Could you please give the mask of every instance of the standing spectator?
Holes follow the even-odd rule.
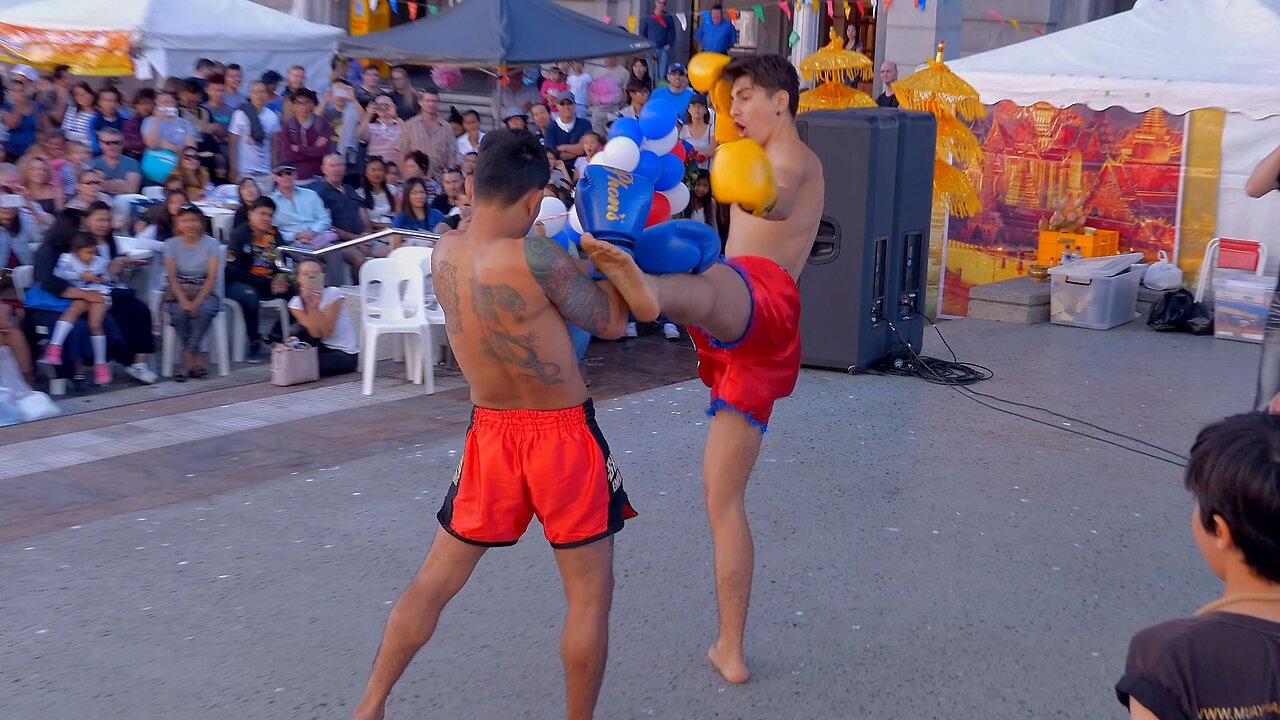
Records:
[[[199,155],[195,148],[188,147],[181,154],[178,166],[174,169],[173,176],[181,180],[183,189],[189,199],[196,201],[201,201],[211,194],[213,190],[209,171],[201,164]]]
[[[398,164],[402,161],[402,154],[399,148],[399,141],[404,130],[404,121],[397,116],[394,102],[390,96],[383,95],[374,99],[368,106],[357,132],[357,137],[367,143],[367,158],[380,158],[386,162]]]
[[[1183,483],[1194,499],[1191,533],[1209,570],[1223,582],[1221,597],[1199,609],[1194,617],[1174,619],[1142,630],[1131,641],[1123,675],[1115,687],[1117,696],[1134,720],[1175,720],[1199,718],[1264,718],[1274,715],[1280,692],[1280,670],[1275,659],[1280,656],[1280,486],[1276,474],[1276,457],[1280,450],[1280,417],[1256,412],[1233,416],[1202,429],[1192,448]]]
[[[709,170],[710,160],[717,148],[706,97],[702,95],[696,95],[688,102],[688,110],[684,119],[684,124],[680,132],[680,138],[688,142],[693,147],[693,158],[699,169]]]
[[[362,70],[361,77],[361,84],[355,91],[355,100],[365,109],[373,101],[384,94],[381,85],[381,75],[378,66],[371,63]]]
[[[402,120],[407,121],[414,118],[420,107],[419,94],[411,84],[407,70],[401,66],[394,66],[391,71],[392,90],[390,95],[395,105],[398,117]]]
[[[216,152],[217,141],[211,136],[217,128],[213,122],[210,111],[202,105],[205,95],[204,86],[194,78],[184,82],[178,93],[178,116],[191,124],[195,131],[195,144],[202,150],[208,152]]]
[[[156,105],[156,92],[149,88],[142,88],[135,95],[133,101],[133,116],[124,121],[122,131],[124,138],[124,151],[126,155],[136,160],[140,160],[146,147],[141,128],[142,123],[153,115]]]
[[[573,97],[567,93],[557,99],[557,108],[558,114],[548,128],[546,138],[547,147],[556,149],[562,161],[572,162],[584,154],[581,142],[582,137],[588,132],[592,131],[591,124],[585,119],[577,117],[576,108]]]
[[[228,178],[228,166],[230,134],[228,129],[232,115],[237,108],[226,102],[225,75],[215,73],[207,79],[205,87],[206,100],[202,107],[209,113],[210,129],[206,142],[207,149],[213,154],[206,166],[210,167],[216,180],[222,182]]]
[[[137,193],[141,187],[142,176],[139,163],[132,158],[123,155],[123,134],[115,128],[107,127],[99,130],[98,144],[102,150],[102,154],[92,160],[90,166],[103,172],[106,178],[105,192],[112,195]]]
[[[629,102],[620,112],[620,116],[637,120],[643,107],[650,97],[650,87],[636,78],[632,78],[626,89]]]
[[[64,113],[61,125],[61,130],[64,136],[68,141],[81,143],[91,148],[93,143],[91,135],[93,119],[97,112],[97,96],[87,82],[79,82],[74,85],[71,92],[73,102]]]
[[[281,250],[283,243],[273,223],[276,207],[271,198],[262,197],[254,201],[248,212],[248,222],[235,228],[230,238],[226,294],[227,298],[238,303],[242,309],[248,342],[246,362],[256,363],[261,361],[263,339],[260,335],[260,302],[292,297],[292,288],[285,270],[288,262]]]
[[[876,102],[879,107],[887,107],[894,108],[899,107],[899,101],[893,90],[892,83],[897,82],[899,73],[898,66],[893,61],[885,61],[880,68],[880,76],[883,87],[882,93],[877,98]]]
[[[39,74],[28,65],[15,65],[10,72],[10,84],[7,94],[7,102],[1,109],[4,113],[0,117],[8,129],[8,138],[4,143],[4,149],[11,162],[21,158],[36,141],[37,133],[47,108],[34,100]]]
[[[641,29],[641,35],[655,45],[658,49],[656,72],[659,77],[664,76],[670,59],[671,51],[671,46],[675,39],[675,21],[672,15],[666,12],[666,0],[654,0],[654,13],[644,18]]]
[[[559,95],[569,90],[564,71],[557,65],[553,65],[543,70],[546,78],[541,87],[541,101],[549,106],[554,106]]]
[[[299,294],[288,302],[291,312],[300,327],[298,338],[317,348],[319,371],[321,377],[354,372],[358,367],[359,335],[345,306],[345,295],[339,287],[324,286],[323,270],[318,263],[308,260],[299,265]]]
[[[322,158],[332,152],[332,128],[326,119],[314,113],[318,103],[314,92],[305,87],[293,92],[292,117],[284,120],[278,138],[279,147],[278,162],[294,166],[297,170],[297,180],[306,181],[319,175]]]
[[[99,144],[99,134],[105,129],[113,129],[117,131],[123,131],[125,119],[119,112],[121,97],[119,89],[113,86],[108,86],[100,90],[97,96],[97,111],[91,121],[89,132],[92,152],[96,156],[101,155],[103,151]]]
[[[196,130],[188,121],[179,117],[176,97],[168,92],[157,93],[155,113],[143,121],[141,131],[147,148],[169,150],[179,155],[185,147],[196,145]]]
[[[695,34],[695,40],[702,51],[725,54],[738,42],[738,33],[734,24],[725,17],[723,3],[715,3],[709,13],[710,22],[702,22]]]
[[[166,296],[171,325],[175,329],[183,351],[184,370],[175,373],[174,378],[181,383],[186,377],[201,378],[206,376],[201,349],[202,342],[214,318],[221,309],[221,303],[216,291],[220,263],[224,262],[224,254],[218,241],[205,233],[204,215],[193,205],[187,204],[180,208],[175,219],[177,234],[165,242],[165,259],[167,282]]]
[[[451,128],[438,114],[439,98],[437,93],[429,89],[422,92],[419,99],[420,114],[406,122],[396,145],[403,155],[416,150],[426,154],[430,160],[431,168],[424,168],[428,178],[438,184],[444,170],[459,164],[456,139]]]
[[[354,189],[344,184],[346,169],[345,163],[339,155],[329,154],[323,158],[321,175],[309,186],[320,198],[331,219],[331,226],[339,241],[350,241],[370,233],[372,229],[363,201]],[[356,245],[342,251],[343,256],[351,266],[356,277],[364,259],[364,250]]]
[[[633,81],[644,85],[651,93],[654,87],[653,79],[649,71],[648,60],[642,57],[637,57],[633,61],[630,67],[630,79],[628,82],[628,88]]]
[[[259,81],[250,86],[250,105],[234,111],[228,131],[235,138],[231,145],[230,172],[232,181],[253,178],[262,192],[269,191],[271,182],[272,150],[276,136],[281,130],[279,115],[267,108],[268,92],[267,86]]]
[[[65,199],[65,194],[60,182],[56,184],[49,164],[42,154],[27,154],[18,163],[20,183],[26,188],[27,196],[49,215],[54,215],[61,212]]]
[[[456,138],[457,153],[461,156],[478,151],[485,134],[480,128],[480,117],[478,112],[474,110],[468,110],[463,115],[463,125],[464,133]]]
[[[404,202],[402,211],[392,221],[392,228],[412,231],[431,232],[441,222],[445,221],[445,215],[433,208],[429,207],[429,193],[421,178],[413,178],[405,182],[404,189]]]
[[[362,119],[362,107],[354,100],[354,90],[345,79],[337,79],[331,83],[320,115],[331,125],[333,150],[343,157],[346,162],[356,170],[359,141],[356,135]]]
[[[274,168],[275,189],[270,196],[276,205],[275,222],[281,235],[288,244],[318,249],[333,244],[339,238],[332,228],[331,219],[320,196],[314,190],[296,185],[296,168],[286,164]]]
[[[462,171],[457,168],[451,168],[444,174],[442,182],[442,191],[432,202],[431,207],[446,217],[465,200],[465,183]]]
[[[306,70],[300,65],[293,65],[286,71],[285,86],[280,97],[282,105],[276,109],[284,118],[293,114],[290,106],[295,95],[306,88]]]
[[[667,74],[668,85],[652,90],[651,99],[660,99],[670,103],[675,109],[678,117],[683,117],[687,111],[689,103],[695,93],[689,85],[687,74],[683,65],[679,63],[672,63],[669,68]]]
[[[282,105],[281,96],[279,89],[279,85],[284,78],[276,70],[266,70],[260,78],[260,82],[262,82],[267,90],[268,96],[266,107],[280,115]]]
[[[240,65],[234,63],[227,66],[223,74],[225,89],[224,102],[233,109],[238,109],[247,103],[248,99],[240,90],[243,79],[243,71]]]
[[[203,88],[207,82],[208,78],[216,72],[216,66],[213,60],[206,58],[199,58],[195,65],[195,74],[189,79],[193,81],[199,86]]]
[[[864,48],[863,44],[858,36],[858,23],[851,22],[846,25],[846,38],[845,49],[851,51],[862,52]]]
[[[380,158],[372,156],[366,163],[362,177],[362,185],[356,192],[373,223],[376,218],[378,224],[385,225],[387,221],[397,213],[400,203],[398,195],[387,183],[386,163]],[[447,187],[449,177],[446,173],[445,182]]]
[[[528,130],[528,119],[524,112],[517,106],[508,107],[501,117],[503,124],[509,129]]]
[[[604,75],[610,78],[617,86],[620,93],[624,90],[631,76],[630,71],[624,66],[620,64],[618,56],[609,56],[604,59]]]
[[[530,110],[531,118],[533,123],[530,129],[545,145],[545,140],[548,127],[552,124],[552,116],[548,105],[540,103],[531,106]]]
[[[584,63],[580,60],[572,60],[570,64],[570,72],[566,80],[567,85],[575,101],[577,115],[581,118],[588,118],[587,109],[589,102],[589,87],[593,78],[586,72]]]

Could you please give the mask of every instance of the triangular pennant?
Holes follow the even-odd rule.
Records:
[[[369,9],[375,13],[377,10],[379,0],[369,0]]]
[[[435,15],[438,11],[438,7],[434,5],[428,5],[427,8],[429,15]]]
[[[762,26],[765,22],[765,16],[763,7],[759,4],[755,4],[753,8],[754,12],[758,19],[758,21]]]
[[[1016,19],[1009,19],[1009,24],[1012,25],[1017,32],[1020,37],[1022,37],[1023,33],[1020,26],[1020,22]]]
[[[793,30],[789,37],[788,42],[788,47],[793,47],[800,39],[799,33]]]
[[[606,15],[602,17],[602,22],[607,25],[612,24],[612,17],[608,15]]]
[[[388,0],[389,6],[392,13],[398,13],[398,0]]]
[[[834,4],[833,0],[826,0],[827,14],[829,18],[834,19],[835,15],[834,10]]]
[[[860,16],[867,14],[865,7],[862,0],[856,0],[856,3]]]
[[[739,18],[739,12],[737,8],[731,7],[725,11],[729,17],[731,21],[736,23]]]
[[[414,0],[409,3],[408,10],[408,14],[411,21],[416,21],[418,14],[418,2]]]
[[[788,21],[792,21],[792,13],[791,6],[787,0],[779,0],[778,4],[780,8],[785,15]]]
[[[1035,28],[1034,30],[1035,34],[1039,36],[1043,36],[1045,35],[1045,31],[1041,28]]]

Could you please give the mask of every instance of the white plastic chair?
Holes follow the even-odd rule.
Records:
[[[231,347],[230,353],[233,362],[244,362],[247,350],[247,329],[245,325],[243,309],[238,302],[229,299],[225,300],[228,318]],[[261,308],[277,312],[280,316],[282,338],[287,339],[291,334],[291,316],[285,299],[277,298],[258,302]]]
[[[401,246],[390,253],[387,259],[411,265],[416,263],[420,268],[424,278],[424,310],[429,326],[439,326],[442,334],[445,323],[444,313],[436,301],[431,274],[431,262],[433,249],[429,247],[409,246]],[[437,339],[434,328],[429,328],[430,334],[427,340],[430,350],[426,371],[431,377],[432,385],[434,381],[435,348],[443,346],[447,349],[447,336],[441,334]]]
[[[218,185],[213,192],[219,197],[231,200],[239,200],[239,187],[237,184],[229,183]]]
[[[144,188],[143,187],[141,193],[145,198],[155,200],[165,200],[165,189],[161,186],[149,186]]]
[[[121,194],[114,197],[113,223],[116,229],[129,234],[133,234],[133,228],[130,220],[133,216],[134,209],[133,205],[135,201],[150,199],[146,196],[141,194]]]
[[[205,337],[204,344],[212,343],[213,357],[218,366],[218,376],[228,376],[230,371],[230,357],[228,319],[228,302],[225,296],[225,263],[219,261],[217,282],[215,286],[215,293],[222,303],[222,308],[212,321],[211,332]],[[171,377],[177,349],[178,340],[176,332],[169,322],[167,315],[167,303],[162,302],[163,292],[152,292],[151,305],[153,316],[159,318],[162,325],[161,375],[165,377]],[[220,245],[218,258],[224,258],[226,251],[225,246]]]
[[[32,286],[34,282],[34,267],[30,265],[17,266],[13,269],[12,280],[19,301],[25,301],[25,291]]]
[[[423,277],[418,264],[393,261],[389,258],[374,258],[363,264],[360,274],[360,291],[363,335],[361,339],[362,393],[371,396],[376,372],[378,338],[383,335],[412,335],[417,339],[405,341],[406,374],[412,384],[424,383],[424,371],[433,365],[429,322],[426,316]],[[427,371],[425,379],[427,394],[434,394],[434,372]],[[371,307],[371,298],[376,299],[376,308]]]

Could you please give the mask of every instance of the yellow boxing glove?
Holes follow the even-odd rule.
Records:
[[[708,93],[720,77],[731,58],[726,54],[707,52],[700,52],[691,58],[687,67],[687,72],[690,83],[695,90],[700,93]]]
[[[713,195],[718,202],[739,205],[745,210],[757,216],[763,216],[772,210],[777,200],[777,188],[770,160],[761,145],[751,139],[743,139],[720,146],[712,160],[710,174]]]
[[[723,145],[742,139],[731,116],[732,102],[732,84],[728,79],[719,79],[710,94],[709,101],[715,113],[715,128],[714,132],[717,145]]]

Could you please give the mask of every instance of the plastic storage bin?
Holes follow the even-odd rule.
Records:
[[[1048,269],[1051,276],[1050,318],[1052,323],[1092,329],[1105,330],[1131,321],[1135,318],[1138,290],[1145,266],[1137,266],[1143,259],[1141,252],[1108,257],[1083,259]]]
[[[1274,279],[1241,272],[1224,273],[1213,278],[1214,298],[1214,319],[1215,337],[1246,342],[1262,343],[1275,283]]]

